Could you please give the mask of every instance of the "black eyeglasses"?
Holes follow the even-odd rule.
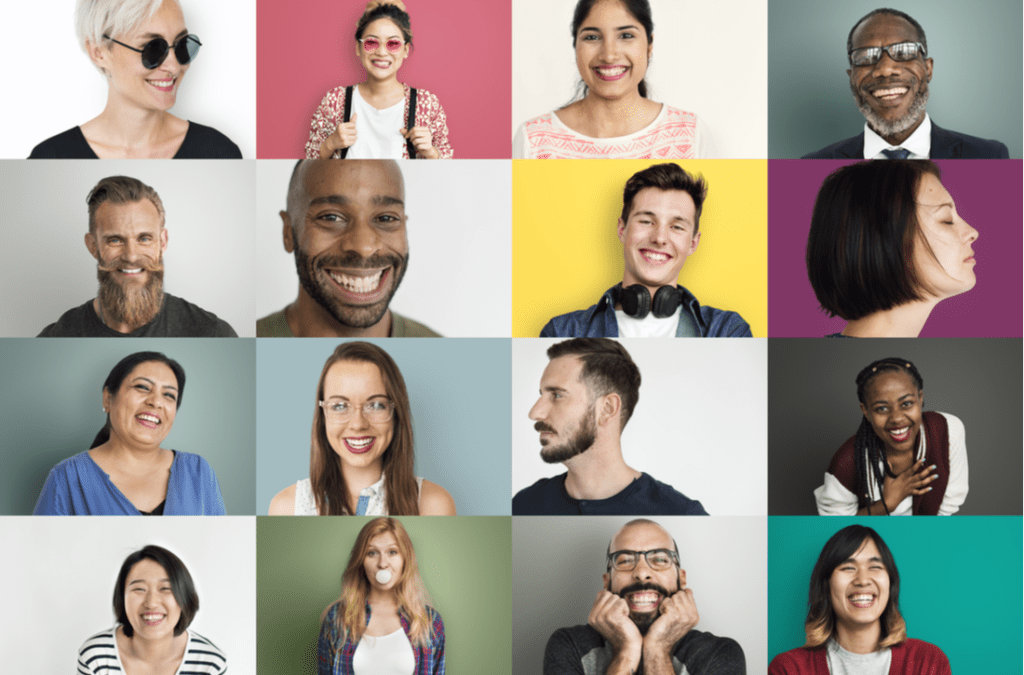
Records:
[[[880,60],[883,52],[887,53],[894,62],[904,62],[914,60],[920,55],[923,59],[926,55],[926,50],[923,44],[918,42],[903,42],[881,47],[867,47],[855,49],[848,53],[851,66],[868,66],[877,64]]]
[[[144,44],[142,48],[138,49],[110,37],[104,33],[104,38],[124,47],[141,54],[143,64],[145,68],[151,70],[160,66],[166,58],[171,48],[165,39],[158,37]],[[202,44],[196,35],[188,34],[180,39],[173,45],[174,53],[179,64],[185,65],[191,62],[197,55]]]
[[[666,549],[656,549],[645,551],[621,550],[609,553],[606,558],[609,571],[613,568],[618,571],[631,571],[635,569],[641,557],[645,559],[651,569],[657,571],[664,571],[675,565],[680,564],[674,551]]]

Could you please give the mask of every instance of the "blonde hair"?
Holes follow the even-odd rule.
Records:
[[[83,51],[88,52],[88,44],[101,45],[105,43],[104,34],[115,39],[130,33],[155,14],[162,5],[163,0],[77,0],[75,18],[76,35]],[[100,72],[106,74],[104,70],[96,66]]]

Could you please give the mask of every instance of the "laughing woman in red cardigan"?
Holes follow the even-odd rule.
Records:
[[[873,529],[852,524],[833,535],[825,545],[812,572],[805,629],[806,641],[805,646],[777,655],[768,668],[769,675],[834,675],[855,673],[859,675],[951,675],[950,663],[941,649],[929,643],[907,637],[907,626],[899,611],[899,575],[894,558],[883,540]]]

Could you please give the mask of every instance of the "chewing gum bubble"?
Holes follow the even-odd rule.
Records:
[[[382,569],[377,572],[375,576],[376,580],[379,584],[386,584],[390,582],[392,578],[392,574],[390,570],[386,569]]]

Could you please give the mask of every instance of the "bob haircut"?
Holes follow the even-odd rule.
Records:
[[[180,618],[174,629],[174,636],[179,636],[188,628],[199,609],[199,598],[189,571],[182,561],[174,554],[168,550],[156,545],[148,545],[129,555],[123,563],[117,578],[113,595],[113,605],[114,613],[126,636],[132,638],[134,630],[126,614],[125,597],[129,573],[134,566],[143,560],[153,560],[164,569],[170,581],[172,593],[181,611]]]
[[[887,648],[903,643],[907,638],[905,622],[899,610],[899,574],[891,551],[875,530],[861,525],[852,525],[842,529],[830,538],[823,548],[813,569],[810,582],[807,618],[805,624],[806,642],[804,647],[810,649],[821,647],[834,635],[836,628],[835,612],[831,602],[830,580],[837,567],[856,553],[869,537],[878,549],[889,577],[890,586],[888,602],[880,618],[881,630],[878,648]]]
[[[177,382],[177,395],[175,409],[179,411],[182,404],[185,385],[185,371],[179,363],[160,352],[136,352],[125,357],[115,365],[104,382],[103,389],[116,396],[128,375],[139,365],[149,362],[159,362],[168,366],[174,374]],[[110,419],[108,413],[106,423],[95,438],[90,448],[91,449],[103,444],[110,438]]]
[[[116,38],[127,35],[155,14],[163,3],[163,0],[77,0],[75,14],[75,30],[81,48],[88,53],[87,44],[100,45],[106,41],[104,35]],[[97,67],[100,72],[106,72]]]
[[[619,0],[625,8],[640,24],[644,29],[648,44],[653,43],[654,24],[649,0]],[[575,49],[580,29],[598,0],[578,0],[574,12],[572,24],[573,45]],[[641,97],[647,98],[648,90],[646,79],[643,79],[638,86],[638,91]],[[573,100],[586,97],[588,89],[581,81],[577,92],[583,92]]]
[[[941,179],[940,169],[929,160],[887,160],[863,162],[839,168],[824,180],[815,201],[806,251],[806,263],[809,280],[822,309],[831,316],[838,316],[848,321],[857,320],[873,313],[923,299],[924,288],[913,272],[914,246],[922,246],[934,257],[926,238],[920,231],[917,216],[917,195],[922,180],[927,173]]]
[[[387,396],[395,406],[391,423],[394,431],[391,442],[383,455],[383,471],[385,476],[386,508],[390,515],[418,515],[418,491],[414,473],[414,448],[411,410],[404,380],[396,363],[383,349],[371,343],[357,341],[340,344],[323,367],[317,387],[311,436],[310,477],[318,513],[322,515],[349,515],[355,512],[354,505],[350,504],[347,486],[339,459],[327,438],[325,414],[319,404],[324,398],[325,379],[328,371],[335,364],[342,361],[366,362],[376,365],[380,372]]]
[[[355,36],[355,40],[360,40],[368,24],[379,19],[387,19],[393,22],[401,31],[405,42],[411,47],[413,40],[410,17],[401,0],[370,0],[367,4],[363,14],[358,21]]]

